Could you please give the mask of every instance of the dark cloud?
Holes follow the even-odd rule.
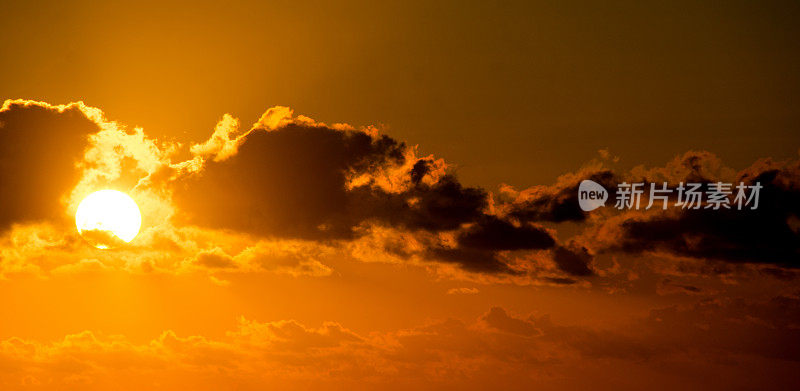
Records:
[[[485,210],[488,206],[488,193],[480,188],[462,186],[453,175],[445,175],[436,182],[430,185],[419,183],[400,193],[390,193],[370,185],[361,186],[350,191],[352,201],[350,211],[352,216],[358,216],[359,220],[376,219],[392,226],[410,230],[422,230],[434,232],[458,229],[462,224],[474,222],[486,216]],[[407,175],[412,177],[413,171]]]
[[[419,184],[423,177],[429,173],[431,169],[431,161],[428,159],[419,159],[414,165],[411,171],[411,179],[412,183],[416,185]]]
[[[62,111],[37,104],[20,103],[9,103],[0,113],[0,190],[0,230],[4,230],[14,223],[65,218],[64,205],[61,201],[79,181],[81,172],[77,165],[82,159],[84,151],[88,146],[87,136],[99,131],[98,125],[87,117],[77,106],[70,106]]]
[[[569,285],[574,284],[578,281],[576,280],[571,278],[555,277],[546,277],[545,280],[554,284],[563,285]]]
[[[794,268],[800,266],[800,236],[791,224],[800,214],[800,170],[797,162],[782,164],[760,162],[737,175],[735,183],[743,182],[749,185],[758,182],[761,186],[759,206],[754,210],[746,207],[741,210],[736,208],[715,210],[711,209],[675,209],[662,213],[650,213],[634,214],[620,221],[616,220],[607,223],[606,231],[614,234],[614,239],[605,241],[609,249],[635,253],[648,252],[661,252],[679,256],[737,263],[764,263]]]
[[[460,246],[468,248],[498,250],[511,250],[544,249],[554,246],[555,242],[552,236],[543,229],[532,225],[527,225],[516,226],[509,222],[494,216],[483,216],[475,225],[460,232],[457,239]]]
[[[405,146],[385,136],[375,139],[362,132],[344,132],[322,127],[310,127],[291,124],[276,131],[257,130],[248,135],[235,156],[219,162],[207,162],[203,172],[180,183],[175,189],[175,200],[190,221],[201,225],[230,229],[266,236],[305,238],[315,239],[352,237],[356,220],[347,212],[358,207],[352,204],[346,185],[347,174],[352,171],[361,172],[395,163],[402,163]]]
[[[573,276],[589,276],[594,274],[591,265],[593,258],[585,247],[572,243],[568,247],[559,246],[554,249],[553,259],[559,269]]]
[[[436,162],[429,158],[406,162],[413,153],[405,144],[386,136],[373,136],[362,131],[333,129],[316,123],[291,123],[271,129],[255,129],[243,137],[237,153],[224,160],[206,162],[203,170],[175,184],[174,198],[186,220],[200,225],[234,230],[260,236],[317,240],[350,240],[360,236],[359,227],[363,224],[378,224],[411,233],[432,233],[455,232],[455,245],[430,241],[423,253],[426,257],[459,265],[468,270],[483,272],[513,272],[498,256],[499,251],[546,249],[555,245],[555,239],[546,230],[526,222],[519,223],[489,214],[489,194],[481,188],[463,186],[453,174],[431,174]],[[378,173],[390,175],[389,181],[400,183],[399,189],[389,190],[376,184]],[[393,254],[409,254],[400,244],[394,243]],[[366,175],[369,179],[354,185],[350,179]]]
[[[513,269],[509,268],[507,264],[500,260],[495,252],[491,251],[466,248],[453,248],[433,245],[427,248],[423,255],[436,260],[444,262],[457,264],[466,270],[476,272],[502,273],[517,274]]]
[[[429,249],[427,255],[440,260],[459,263],[467,270],[514,273],[507,265],[498,259],[497,251],[512,250],[534,250],[552,248],[555,244],[555,239],[543,228],[531,225],[516,226],[509,222],[494,216],[483,215],[474,225],[459,231],[456,237],[456,247],[438,247],[434,246]]]
[[[499,207],[503,209],[507,218],[521,222],[585,222],[589,214],[595,215],[580,240],[583,245],[558,246],[553,249],[553,258],[560,269],[572,275],[591,275],[591,252],[624,252],[638,254],[651,252],[696,259],[726,263],[761,263],[791,268],[800,267],[800,161],[776,162],[767,159],[759,161],[746,169],[738,172],[724,165],[718,157],[708,151],[690,151],[675,158],[662,167],[649,168],[636,167],[628,172],[615,172],[596,163],[574,173],[563,175],[555,184],[548,186],[536,186],[518,192],[510,190],[511,198],[501,199]],[[673,190],[681,183],[700,183],[700,192],[707,193],[710,183],[721,182],[735,185],[742,182],[746,185],[761,184],[759,206],[755,211],[745,206],[741,211],[733,205],[731,209],[685,209],[675,206],[677,192],[671,192],[670,207],[664,212],[658,200],[654,209],[646,210],[650,183],[660,187],[664,181]],[[587,213],[580,209],[577,197],[579,183],[586,178],[602,184],[609,192],[609,198],[604,209]],[[614,208],[617,185],[623,182],[644,184],[645,192],[642,197],[640,209],[621,213]]]
[[[563,176],[553,186],[537,186],[523,191],[515,202],[510,205],[509,216],[524,221],[547,221],[551,222],[582,221],[586,219],[587,214],[580,209],[578,201],[578,187],[581,181],[587,179],[592,180],[602,185],[613,194],[619,181],[617,176],[610,169],[598,168],[588,168],[574,174]]]

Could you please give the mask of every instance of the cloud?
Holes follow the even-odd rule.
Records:
[[[688,153],[678,160],[677,168],[649,171],[642,175],[648,181],[663,178],[667,181],[698,181],[704,183],[723,181],[750,185],[758,183],[762,186],[758,208],[754,210],[746,207],[741,210],[736,208],[716,210],[671,208],[666,211],[636,212],[624,213],[603,221],[597,229],[589,231],[587,243],[592,243],[596,250],[635,253],[658,253],[673,256],[734,263],[746,263],[767,264],[793,268],[800,266],[800,234],[792,224],[800,215],[800,161],[775,162],[767,159],[760,161],[737,173],[722,166],[714,156],[708,153]]]
[[[33,222],[66,219],[63,200],[77,184],[81,177],[80,163],[88,146],[88,136],[100,132],[100,127],[91,117],[94,113],[81,103],[58,106],[51,106],[43,103],[19,100],[7,100],[0,109],[0,191],[0,230],[6,230],[14,223]]]
[[[555,240],[547,231],[539,227],[527,224],[518,226],[494,216],[483,216],[477,223],[457,233],[456,240],[460,247],[476,249],[503,250],[523,250],[552,248],[555,244]]]
[[[458,288],[452,288],[447,291],[447,294],[451,295],[462,294],[476,294],[480,292],[479,289],[471,287],[462,287]]]
[[[51,270],[51,274],[69,274],[93,272],[100,272],[110,270],[107,266],[97,259],[82,259],[76,263],[66,264],[55,268]]]
[[[537,329],[532,322],[520,319],[518,319],[508,315],[504,308],[498,307],[494,307],[486,314],[481,319],[490,327],[505,332],[522,336],[533,336],[540,332]]]
[[[201,251],[192,261],[194,263],[200,266],[213,269],[218,269],[235,268],[236,264],[231,257],[224,253],[224,251],[218,248],[213,248],[215,249]]]
[[[106,119],[102,111],[79,102],[63,105],[24,100],[7,100],[0,110],[0,148],[7,150],[0,157],[0,180],[5,184],[0,191],[0,202],[4,203],[0,216],[0,277],[17,273],[52,274],[106,270],[179,273],[196,270],[229,270],[235,265],[234,272],[266,271],[296,275],[329,275],[332,270],[315,259],[293,259],[268,251],[269,246],[245,235],[220,234],[217,229],[175,225],[172,217],[174,213],[171,190],[166,185],[177,176],[196,168],[191,161],[172,163],[179,144],[160,141],[147,136],[142,128],[130,129]],[[78,203],[90,192],[113,187],[132,196],[142,212],[143,229],[133,242],[123,244],[113,252],[99,252],[86,243],[104,239],[108,234],[100,231],[84,232],[83,237],[78,236],[71,220]],[[195,155],[219,157],[236,152],[235,140],[226,143],[226,137],[235,137],[239,121],[225,115],[209,142],[192,148]],[[197,259],[197,268],[186,268],[183,262],[190,254]],[[238,248],[234,257],[228,257],[234,242]],[[277,247],[290,248],[297,245],[288,241]]]
[[[239,341],[244,341],[255,346],[272,348],[278,350],[286,350],[298,352],[303,352],[315,349],[338,347],[353,343],[362,343],[364,339],[351,331],[334,322],[326,322],[319,328],[309,328],[293,320],[286,320],[274,322],[262,323],[248,320],[241,318],[238,330],[228,335],[234,337]]]
[[[234,329],[218,337],[181,336],[169,330],[149,341],[136,343],[123,336],[82,331],[52,342],[13,338],[0,341],[0,387],[18,389],[174,389],[177,384],[200,390],[218,389],[224,384],[256,389],[278,384],[290,389],[322,388],[341,389],[358,385],[360,389],[454,388],[481,389],[500,386],[504,389],[573,389],[583,384],[594,384],[597,389],[619,389],[621,383],[633,388],[671,389],[675,384],[706,389],[752,388],[769,383],[771,388],[796,388],[796,371],[800,363],[796,350],[798,298],[779,296],[766,300],[707,301],[681,307],[662,307],[643,317],[610,329],[556,323],[547,316],[515,314],[502,307],[494,307],[473,321],[444,319],[405,329],[358,333],[332,320],[313,327],[294,320],[258,321],[240,317]]]
[[[593,258],[586,248],[577,244],[573,241],[567,246],[560,246],[554,249],[554,253],[553,257],[554,261],[561,270],[572,276],[589,276],[594,274],[591,264]]]
[[[239,120],[226,113],[217,124],[211,137],[205,142],[201,144],[196,144],[191,147],[190,151],[193,155],[201,157],[211,156],[216,161],[224,160],[236,153],[241,139],[238,137],[233,137],[239,130]]]
[[[518,190],[505,185],[496,193],[462,184],[442,159],[417,156],[417,149],[367,126],[359,129],[345,124],[327,125],[278,106],[267,110],[250,129],[242,129],[237,118],[225,114],[207,140],[188,147],[189,160],[175,161],[182,146],[147,136],[142,129],[130,129],[106,119],[101,110],[79,103],[56,106],[38,101],[6,101],[0,113],[0,136],[7,151],[0,159],[0,179],[14,185],[0,188],[0,201],[6,202],[0,222],[6,238],[29,235],[31,247],[21,250],[6,248],[3,270],[47,271],[86,259],[97,259],[110,269],[134,267],[168,271],[270,271],[299,275],[330,275],[330,268],[318,260],[287,257],[266,251],[262,243],[305,243],[304,248],[354,250],[353,259],[369,252],[372,258],[396,262],[437,263],[447,275],[450,265],[474,274],[505,276],[494,280],[532,279],[555,284],[573,284],[598,275],[594,257],[608,253],[652,254],[729,263],[760,263],[780,268],[795,268],[800,255],[799,162],[762,160],[737,173],[708,151],[691,151],[659,167],[618,172],[606,166],[607,161],[592,161],[577,172],[561,176],[555,183]],[[577,187],[582,179],[592,179],[613,191],[619,181],[654,183],[737,181],[762,183],[760,208],[756,211],[660,210],[619,213],[608,207],[588,214],[578,209]],[[54,247],[36,237],[52,237],[45,231],[69,226],[69,216],[85,194],[101,188],[117,188],[130,194],[142,208],[144,232],[122,252],[128,255],[124,264],[85,253],[70,226],[70,242]],[[555,230],[568,221],[584,232],[560,241]],[[62,251],[64,258],[57,263],[33,261],[30,255]],[[224,241],[247,243],[235,249]],[[44,230],[34,235],[26,226]],[[45,246],[34,252],[34,243]],[[68,255],[68,248],[80,250]]]
[[[462,185],[442,159],[417,156],[416,148],[380,133],[374,126],[358,129],[346,124],[327,125],[278,106],[267,110],[250,129],[241,129],[238,119],[225,114],[206,141],[189,146],[189,160],[177,161],[182,145],[149,137],[142,128],[130,129],[105,118],[101,110],[79,103],[57,106],[41,102],[18,100],[4,103],[1,136],[9,139],[5,146],[19,144],[24,136],[48,131],[27,144],[32,149],[21,156],[7,153],[6,176],[20,182],[17,191],[5,190],[13,208],[4,208],[6,231],[15,223],[43,229],[58,229],[56,222],[69,232],[72,241],[65,247],[38,251],[62,252],[58,263],[36,263],[26,270],[47,271],[95,257],[112,271],[120,267],[173,272],[177,270],[238,271],[270,270],[292,274],[328,275],[332,271],[319,261],[304,261],[273,267],[251,267],[263,259],[252,248],[246,251],[226,249],[221,241],[206,234],[201,242],[180,237],[190,230],[233,233],[251,244],[261,241],[304,241],[322,248],[360,241],[381,226],[399,231],[404,239],[382,249],[401,258],[457,266],[470,273],[520,275],[519,261],[527,251],[561,254],[555,265],[568,275],[592,275],[566,261],[553,229],[546,229],[528,217],[497,207],[492,194],[481,188]],[[123,264],[86,253],[70,227],[69,216],[88,193],[102,188],[116,188],[134,197],[143,214],[143,231],[132,243],[121,246],[127,260]],[[23,252],[9,250],[9,257],[19,259],[34,252],[30,249]],[[57,174],[58,180],[43,181],[43,170]],[[86,238],[103,237],[103,232],[89,233]],[[23,269],[3,267],[0,272]]]
[[[241,273],[273,273],[294,276],[324,277],[333,274],[333,269],[325,264],[347,255],[322,243],[292,240],[259,240],[233,233],[192,227],[152,227],[143,232],[130,244],[126,243],[113,250],[100,250],[93,247],[73,229],[46,223],[15,225],[0,237],[0,278],[29,274],[45,278],[66,273],[86,273],[104,271],[110,272],[183,274],[188,273],[206,273],[220,281],[220,274]]]
[[[583,221],[587,218],[587,213],[580,209],[578,201],[578,187],[581,181],[588,179],[598,183],[605,187],[612,195],[620,178],[611,170],[605,167],[601,163],[595,162],[588,165],[577,172],[566,174],[558,178],[555,184],[547,186],[543,185],[535,186],[519,191],[509,186],[504,186],[502,194],[506,197],[512,197],[511,202],[507,202],[503,207],[507,210],[508,215],[521,221],[546,221],[550,222]]]
[[[797,268],[800,257],[800,160],[795,159],[782,162],[763,159],[740,171],[728,167],[715,155],[706,151],[690,151],[673,159],[663,166],[650,168],[638,166],[626,172],[616,171],[605,166],[604,162],[593,161],[576,172],[563,175],[551,186],[542,185],[519,191],[509,186],[503,186],[495,200],[494,209],[511,221],[539,223],[576,222],[582,232],[552,249],[554,260],[562,270],[573,276],[591,275],[593,258],[599,253],[653,254],[677,258],[737,264],[764,264],[787,268]],[[704,192],[709,184],[717,182],[751,185],[758,183],[762,186],[758,209],[686,209],[670,206],[665,212],[659,208],[643,210],[648,203],[648,192],[643,195],[642,210],[618,211],[613,206],[617,184],[623,182],[644,183],[647,190],[651,183],[659,185],[666,181],[672,190],[682,183],[701,183]],[[588,178],[602,184],[610,193],[610,205],[589,213],[580,210],[577,195],[578,183]],[[672,192],[669,203],[675,204],[677,192]]]
[[[463,186],[447,169],[444,163],[431,157],[417,158],[414,148],[385,135],[379,135],[374,128],[356,129],[347,125],[328,126],[303,116],[294,117],[290,109],[283,107],[269,109],[249,131],[236,136],[238,123],[230,117],[223,117],[209,141],[191,147],[198,169],[178,178],[172,185],[179,218],[188,223],[216,229],[227,229],[263,238],[326,241],[351,241],[361,239],[370,225],[387,226],[408,232],[422,248],[413,252],[430,259],[459,265],[467,270],[485,273],[514,273],[498,256],[501,251],[550,249],[557,243],[551,232],[528,222],[515,222],[491,213],[489,193],[480,188]],[[445,240],[452,235],[454,241]]]
[[[375,141],[363,132],[347,133],[323,127],[306,127],[293,124],[279,130],[256,129],[245,136],[236,155],[219,162],[210,161],[205,164],[202,173],[188,178],[175,188],[175,200],[191,222],[205,226],[231,229],[265,236],[299,238],[352,238],[353,217],[348,212],[357,206],[350,204],[345,186],[347,172],[351,170],[363,170],[372,166],[388,164],[392,161],[402,161],[404,146],[386,137]]]
[[[169,214],[169,200],[152,188],[138,187],[139,182],[169,165],[169,156],[175,152],[176,145],[169,143],[158,143],[145,135],[143,129],[130,130],[105,118],[102,111],[79,102],[62,105],[20,99],[5,101],[0,111],[0,177],[3,186],[0,190],[0,201],[3,205],[0,215],[0,230],[7,230],[12,224],[43,223],[67,224],[81,200],[90,193],[99,189],[110,188],[122,190],[136,199],[148,224],[157,214],[162,219]]]
[[[326,257],[326,248],[298,241],[261,241],[253,245],[247,247],[237,254],[230,255],[218,247],[212,249],[200,251],[197,255],[187,260],[184,267],[204,269],[210,272],[217,271],[242,272],[270,272],[295,276],[315,276],[319,277],[331,275],[333,270],[318,260],[318,258]]]
[[[680,294],[694,295],[698,295],[704,293],[702,289],[696,286],[685,284],[679,283],[672,280],[667,277],[659,282],[657,286],[656,291],[659,295]]]

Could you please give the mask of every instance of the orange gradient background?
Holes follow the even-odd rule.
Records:
[[[461,2],[153,2],[16,2],[0,4],[0,97],[7,100],[0,112],[0,326],[0,389],[64,390],[459,389],[789,389],[798,385],[800,320],[798,185],[800,136],[800,47],[797,2],[672,3],[512,2],[480,5]],[[637,238],[620,220],[652,222],[653,214],[599,213],[561,220],[538,210],[528,221],[518,210],[554,208],[578,178],[599,172],[625,179],[677,182],[695,176],[715,179],[768,178],[783,198],[768,207],[771,225],[739,232],[688,232],[686,220],[676,219],[669,239],[654,239],[657,226]],[[142,211],[142,229],[128,247],[106,251],[94,249],[74,229],[74,212],[82,198],[101,187],[125,191]],[[459,204],[471,195],[479,199],[454,225],[422,206]],[[710,252],[696,251],[706,234],[713,238]],[[428,167],[416,180],[411,172],[420,160]],[[743,260],[722,250],[727,246],[748,255]],[[517,233],[531,240],[508,244]],[[749,224],[733,214],[734,228]],[[506,231],[479,236],[499,225]]]

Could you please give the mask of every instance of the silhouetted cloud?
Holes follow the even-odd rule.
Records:
[[[655,211],[625,214],[602,223],[599,234],[594,237],[599,243],[598,247],[608,251],[622,251],[631,253],[658,252],[677,256],[737,263],[764,263],[793,268],[800,266],[800,234],[797,221],[800,214],[800,161],[780,162],[764,160],[726,179],[730,182],[761,185],[758,208],[754,210],[749,207],[714,210],[705,208],[695,209],[670,208],[666,211]],[[682,161],[690,164],[690,173],[681,175],[681,180],[694,180],[704,183],[726,180],[722,177],[705,173],[699,169],[708,158],[708,154],[699,155],[687,154]]]
[[[183,218],[192,223],[208,227],[228,229],[263,237],[294,238],[309,240],[354,240],[362,235],[360,227],[366,224],[381,224],[410,232],[443,233],[453,232],[456,243],[430,245],[423,253],[436,260],[460,265],[468,270],[483,272],[513,272],[497,255],[498,251],[549,249],[557,243],[549,231],[527,222],[518,223],[489,213],[489,193],[480,188],[463,186],[454,175],[444,172],[442,163],[431,158],[416,158],[414,150],[404,143],[366,129],[359,130],[343,125],[333,127],[302,117],[291,117],[291,110],[274,108],[268,111],[250,131],[239,134],[238,123],[224,117],[208,142],[192,147],[202,167],[194,172],[180,178],[174,185],[174,198]]]
[[[78,165],[82,162],[84,153],[88,146],[88,136],[99,131],[99,126],[85,115],[81,104],[74,104],[58,107],[51,107],[26,101],[6,101],[0,112],[0,185],[0,231],[7,229],[11,224],[44,220],[59,220],[66,217],[63,200],[79,182],[82,173]]]
[[[580,209],[578,201],[578,186],[582,180],[588,179],[603,185],[612,195],[615,190],[619,177],[609,169],[601,167],[590,166],[575,173],[568,174],[560,177],[554,185],[546,186],[534,186],[517,193],[514,201],[509,204],[508,216],[524,221],[544,221],[553,222],[582,221],[586,219],[587,213]]]
[[[201,173],[189,177],[175,187],[175,200],[191,222],[206,226],[230,229],[266,236],[313,239],[353,237],[353,226],[359,222],[350,212],[359,206],[351,203],[346,186],[347,174],[352,171],[360,172],[379,166],[403,162],[404,145],[384,136],[375,140],[363,132],[345,132],[327,128],[291,124],[274,131],[260,129],[247,134],[233,157],[220,161],[207,161]]]
[[[554,249],[553,259],[557,266],[563,271],[572,276],[589,276],[594,274],[591,268],[593,257],[586,248],[571,242],[568,246],[559,246]]]

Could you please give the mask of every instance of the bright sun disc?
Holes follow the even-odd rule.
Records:
[[[81,201],[76,212],[76,225],[79,233],[90,243],[98,248],[105,249],[114,247],[123,244],[119,241],[127,243],[134,239],[141,227],[141,215],[138,207],[134,200],[126,194],[115,190],[100,190],[89,195]]]

